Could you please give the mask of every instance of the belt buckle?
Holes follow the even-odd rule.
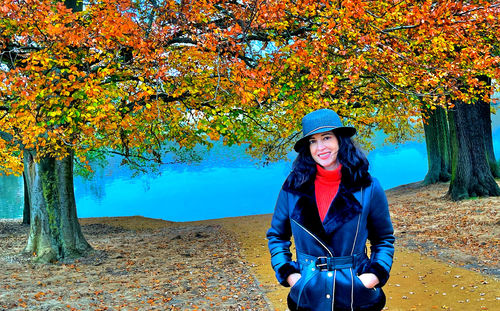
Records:
[[[327,261],[328,257],[324,256],[319,256],[321,257],[317,257],[316,262],[315,264],[317,268],[321,271],[327,271],[328,269],[328,263]],[[325,262],[323,263],[317,263],[323,259],[325,259]]]

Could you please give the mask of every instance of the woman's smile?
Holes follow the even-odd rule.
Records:
[[[325,152],[327,153],[320,153],[319,152],[318,157],[322,159],[327,159],[329,158],[331,153],[329,152]]]

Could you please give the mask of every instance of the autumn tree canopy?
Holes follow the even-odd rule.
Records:
[[[167,1],[89,1],[82,12],[74,12],[62,2],[35,0],[20,1],[2,0],[0,5],[1,57],[3,69],[0,73],[0,115],[2,170],[6,173],[20,172],[19,159],[23,150],[36,150],[37,157],[64,157],[71,151],[84,162],[88,151],[107,149],[118,151],[127,157],[149,155],[153,160],[161,161],[163,141],[173,140],[183,147],[218,139],[220,134],[225,135],[228,143],[239,141],[245,136],[245,124],[258,117],[247,105],[241,105],[234,90],[242,71],[250,60],[243,54],[245,40],[236,44],[233,36],[238,21],[244,23],[252,13],[245,4],[226,9],[210,3]]]
[[[336,1],[280,1],[276,3],[266,2],[266,14],[260,15],[262,29],[256,30],[265,45],[271,46],[267,65],[261,64],[262,72],[270,73],[260,85],[272,85],[272,88],[260,88],[258,93],[265,103],[272,103],[271,115],[267,114],[272,130],[263,134],[262,144],[255,150],[272,158],[287,152],[301,117],[306,113],[319,107],[332,107],[351,124],[360,129],[361,139],[371,135],[375,129],[384,130],[390,142],[401,142],[411,137],[422,123],[428,125],[435,110],[445,109],[455,118],[450,118],[451,136],[435,141],[451,140],[451,165],[441,165],[450,168],[452,172],[437,175],[451,178],[449,193],[453,199],[458,200],[471,196],[500,195],[500,189],[492,176],[498,171],[491,142],[490,97],[496,86],[490,82],[499,79],[499,30],[500,1],[350,1]],[[443,152],[450,152],[443,142]],[[439,135],[440,131],[425,131]]]
[[[242,0],[231,1],[209,0],[109,0],[80,2],[76,0],[0,0],[0,173],[21,173],[23,161],[30,191],[30,204],[44,211],[36,216],[45,221],[53,253],[61,243],[60,231],[69,226],[56,215],[68,208],[70,217],[77,219],[72,193],[61,201],[59,194],[72,188],[73,157],[85,164],[88,152],[105,150],[122,154],[129,163],[139,158],[161,162],[166,149],[164,141],[174,141],[182,148],[210,142],[221,138],[226,144],[250,142],[250,152],[267,160],[278,159],[289,151],[303,114],[318,108],[331,107],[344,117],[344,121],[358,128],[362,139],[371,135],[377,129],[383,130],[393,142],[410,138],[417,128],[423,112],[439,106],[449,108],[457,101],[468,104],[479,100],[487,101],[494,87],[484,81],[499,78],[499,1],[407,1],[393,0],[373,1],[351,0],[338,1]],[[47,256],[51,258],[64,258],[64,253]]]
[[[137,159],[149,159],[161,163],[166,150],[165,141],[174,141],[182,148],[211,142],[224,134],[226,144],[242,141],[251,132],[248,123],[255,123],[258,116],[251,105],[241,106],[233,87],[242,70],[255,61],[245,56],[243,52],[247,39],[235,44],[233,30],[238,21],[244,24],[252,13],[245,5],[237,5],[233,8],[207,3],[168,1],[88,1],[84,8],[79,1],[15,0],[1,0],[0,5],[0,59],[2,66],[0,73],[0,168],[3,173],[20,173],[23,161],[31,223],[30,233],[25,251],[41,262],[77,258],[91,249],[81,232],[77,217],[73,186],[73,158],[85,163],[88,152],[107,150],[122,154],[129,163]]]
[[[227,143],[250,142],[272,158],[283,155],[290,145],[286,143],[297,129],[301,115],[319,107],[332,107],[351,124],[361,129],[361,137],[370,136],[375,129],[383,129],[393,142],[411,137],[422,114],[422,102],[430,109],[438,105],[446,107],[455,99],[470,102],[493,91],[478,80],[478,74],[498,79],[499,2],[485,1],[458,2],[454,1],[201,1],[90,1],[82,12],[71,12],[62,2],[1,0],[2,70],[1,74],[2,120],[2,138],[13,136],[12,140],[0,139],[5,172],[19,171],[17,146],[34,147],[38,152],[62,156],[70,146],[82,160],[88,151],[105,147],[119,151],[128,156],[148,152],[159,161],[162,140],[174,140],[184,147],[223,136]],[[278,152],[272,146],[286,146]]]
[[[433,110],[437,107],[452,107],[455,99],[470,104],[480,99],[488,99],[494,89],[479,79],[479,75],[499,79],[499,29],[500,3],[487,1],[369,1],[347,0],[343,1],[267,1],[260,6],[260,12],[252,25],[269,53],[266,62],[260,62],[261,78],[256,93],[259,101],[271,105],[268,116],[279,129],[282,137],[287,137],[295,131],[302,116],[307,112],[320,107],[332,107],[350,123],[361,130],[361,136],[370,135],[374,129],[381,129],[390,135],[389,141],[401,141],[411,137],[425,110]],[[275,136],[268,139],[269,146],[275,144],[276,140]]]

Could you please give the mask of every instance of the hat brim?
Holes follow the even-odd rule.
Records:
[[[317,130],[310,133],[306,136],[300,139],[295,143],[294,148],[295,151],[298,152],[302,149],[304,144],[308,142],[309,139],[312,135],[325,132],[332,131],[337,135],[339,135],[347,137],[351,137],[355,135],[357,130],[353,127],[328,127],[326,128],[322,128]]]

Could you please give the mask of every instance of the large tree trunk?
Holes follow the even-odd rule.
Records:
[[[30,212],[30,231],[27,245],[24,251],[36,256],[35,260],[41,262],[52,262],[58,260],[72,259],[82,256],[92,249],[82,234],[77,216],[73,182],[73,154],[59,160],[51,157],[43,157],[36,162],[34,151],[24,150],[24,166],[25,184],[27,188],[27,202]],[[82,11],[84,1],[74,0],[64,0],[65,6],[74,12]]]
[[[450,180],[451,176],[451,157],[448,121],[447,115],[445,109],[441,107],[438,107],[434,110],[425,110],[425,114],[427,118],[424,123],[425,138],[428,157],[428,172],[423,183],[427,185],[439,182],[445,182]]]
[[[492,135],[491,107],[490,101],[486,102],[485,103],[482,99],[478,108],[480,116],[483,121],[481,124],[484,137],[485,141],[485,147],[487,160],[492,174],[495,178],[500,178],[500,168],[495,158],[494,151]],[[485,82],[489,86],[491,86],[491,79],[482,75],[478,80]]]
[[[452,175],[448,193],[453,200],[461,200],[469,197],[482,196],[500,196],[500,188],[495,181],[488,163],[486,152],[486,140],[485,136],[492,136],[491,129],[488,134],[484,132],[485,125],[482,123],[487,121],[481,111],[485,108],[481,105],[488,105],[489,111],[489,103],[482,102],[480,101],[474,104],[467,104],[457,101],[454,108],[449,110],[450,133],[452,150]]]
[[[27,183],[26,178],[24,172],[23,174],[23,180],[24,196],[24,200],[23,219],[23,224],[30,224],[30,210],[29,197]]]
[[[484,117],[485,122],[483,122],[483,130],[485,141],[485,147],[487,160],[492,174],[495,178],[500,178],[500,168],[495,158],[493,143],[492,134],[491,117],[490,104],[482,106],[480,114]]]
[[[35,154],[31,151],[24,151],[24,163],[31,215],[30,231],[25,252],[36,255],[35,261],[51,262],[77,258],[85,254],[92,249],[82,234],[77,217],[73,181],[73,154],[60,160],[48,157],[42,158],[38,162],[34,162]]]

